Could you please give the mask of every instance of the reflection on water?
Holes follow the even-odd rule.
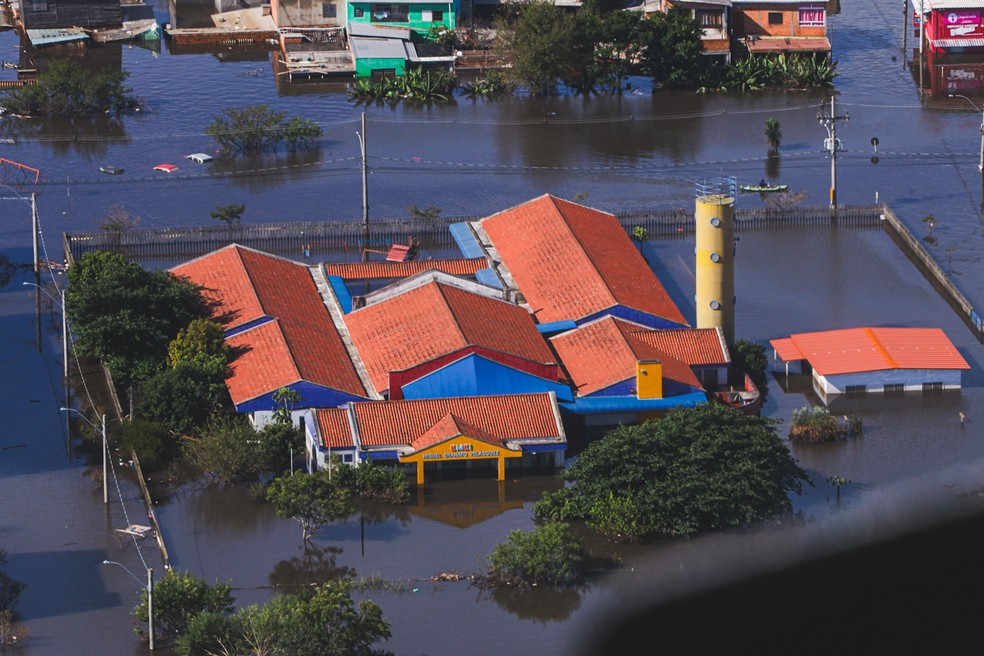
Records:
[[[353,567],[339,566],[337,560],[342,551],[339,547],[305,544],[302,555],[278,562],[269,573],[269,582],[272,587],[283,589],[295,588],[327,581],[340,580],[353,580],[356,576],[356,571]]]
[[[542,587],[530,589],[524,588],[502,587],[482,592],[483,596],[494,602],[504,610],[523,620],[531,620],[543,624],[566,621],[581,607],[584,595],[590,593],[590,585],[580,588],[558,588]]]

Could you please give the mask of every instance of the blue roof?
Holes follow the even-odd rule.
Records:
[[[499,289],[502,289],[502,284],[500,279],[490,267],[477,270],[475,274],[477,281],[488,286]]]
[[[580,398],[572,402],[560,402],[561,407],[580,415],[597,414],[608,414],[622,412],[638,412],[654,410],[664,410],[679,407],[692,407],[709,401],[705,392],[696,392],[666,398],[650,399],[639,399],[633,396],[619,396]]]
[[[540,334],[549,335],[575,329],[578,327],[577,323],[572,320],[563,320],[561,321],[549,322],[536,325]]]
[[[345,284],[344,280],[340,276],[328,275],[327,279],[333,290],[341,306],[343,313],[347,314],[352,311],[352,298],[350,293]]]
[[[450,224],[449,228],[453,238],[464,257],[469,258],[474,258],[485,257],[484,251],[471,230],[470,226],[465,222]]]

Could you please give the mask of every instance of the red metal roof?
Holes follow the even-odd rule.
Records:
[[[487,433],[488,439],[507,440],[530,438],[556,438],[565,435],[558,421],[554,396],[548,393],[407,400],[379,402],[357,402],[350,405],[356,417],[361,445],[366,446],[411,445],[451,413],[460,421]]]
[[[637,340],[650,345],[692,366],[709,366],[714,365],[723,366],[729,364],[731,360],[722,336],[718,330],[713,328],[669,330],[655,330],[641,327],[637,330],[630,330],[631,335]]]
[[[223,304],[219,311],[234,315],[225,327],[231,329],[264,317],[277,319],[276,325],[264,324],[227,339],[228,344],[249,349],[233,363],[233,376],[226,380],[233,400],[237,404],[301,379],[362,398],[368,395],[306,265],[236,245],[232,245],[171,270],[211,289],[210,295]]]
[[[316,415],[322,448],[352,448],[354,443],[348,417],[348,410],[344,408],[327,408],[316,410]]]
[[[478,270],[489,267],[486,258],[472,258],[470,259],[420,260],[396,262],[386,261],[343,263],[327,263],[323,265],[327,275],[337,276],[346,279],[372,279],[407,278],[429,270],[439,270],[454,276],[473,276]]]
[[[608,316],[553,337],[550,341],[570,376],[579,395],[584,396],[594,393],[636,376],[636,362],[646,360],[659,360],[662,364],[663,376],[699,389],[703,389],[688,364],[662,350],[634,337],[639,326]]]
[[[774,340],[770,342],[784,360],[806,359],[817,373],[824,376],[891,369],[971,369],[940,328],[869,328],[868,327],[795,334],[784,340]]]
[[[529,313],[523,308],[506,302],[433,281],[344,315],[345,322],[376,390],[382,392],[389,387],[388,373],[407,369],[470,346],[477,346],[539,363],[554,364],[556,360]]]
[[[551,196],[545,195],[480,221],[518,287],[541,323],[565,320],[577,320],[621,304],[687,326],[685,319],[614,215]]]

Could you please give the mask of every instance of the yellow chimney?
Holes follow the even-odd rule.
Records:
[[[662,378],[662,363],[657,360],[647,360],[643,361],[637,361],[636,370],[636,387],[638,399],[656,399],[663,398]]]

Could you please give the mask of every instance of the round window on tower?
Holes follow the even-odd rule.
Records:
[[[719,227],[721,223],[720,219],[717,217],[712,217],[710,220],[710,224],[714,227]]]
[[[710,305],[711,309],[715,310],[719,310],[721,306],[719,302],[715,300],[712,300],[709,305]]]
[[[714,252],[712,252],[709,257],[712,262],[717,263],[721,261],[721,257],[718,253]]]

